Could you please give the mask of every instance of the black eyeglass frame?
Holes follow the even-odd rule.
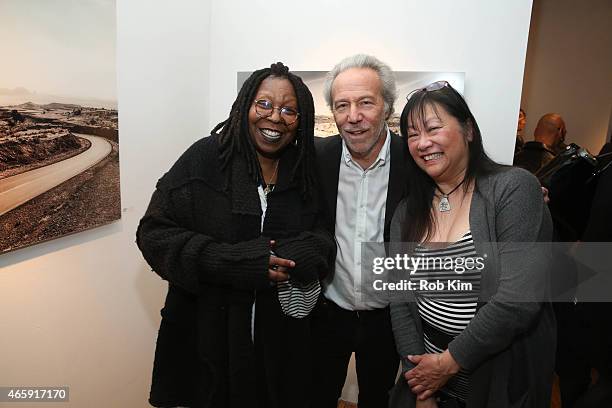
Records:
[[[267,99],[258,99],[252,102],[255,107],[255,113],[261,118],[268,118],[273,114],[274,110],[278,110],[280,118],[281,118],[287,127],[293,124],[298,120],[300,116],[300,112],[290,107],[286,106],[274,106],[270,109],[268,114],[261,114],[257,108],[266,109],[261,106],[257,103],[263,101],[268,102],[271,104],[273,103]],[[287,110],[292,111],[290,112],[295,112],[295,117],[293,121],[289,122],[286,119],[284,115],[283,117],[283,112],[287,112]]]

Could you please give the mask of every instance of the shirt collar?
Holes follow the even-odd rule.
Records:
[[[389,160],[390,156],[390,142],[391,136],[390,131],[387,125],[385,125],[386,134],[386,138],[384,143],[376,159],[370,167],[370,168],[374,168],[378,166],[382,166]],[[346,165],[349,166],[351,162],[353,162],[351,154],[343,138],[342,141],[342,156]]]

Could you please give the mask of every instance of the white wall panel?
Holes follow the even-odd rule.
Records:
[[[281,59],[294,70],[329,70],[339,59],[357,52],[371,53],[390,64],[394,70],[437,70],[466,72],[466,95],[484,132],[486,147],[496,160],[511,161],[532,0],[503,1],[469,0],[439,0],[427,2],[414,0],[274,2],[258,0],[166,1],[118,0],[118,86],[123,219],[110,225],[0,256],[0,385],[70,385],[72,407],[145,407],[159,317],[166,285],[150,271],[134,245],[135,229],[158,178],[186,147],[226,117],[236,93],[236,72],[261,68]],[[347,398],[354,398],[356,388],[349,382]]]
[[[0,256],[0,386],[33,386],[68,385],[70,389],[70,407],[147,407],[154,348],[166,286],[147,266],[134,243],[137,222],[144,212],[156,181],[188,146],[207,132],[210,4],[196,0],[175,2],[140,0],[119,1],[117,5],[117,67],[119,110],[121,185],[123,211],[122,219],[109,225]]]

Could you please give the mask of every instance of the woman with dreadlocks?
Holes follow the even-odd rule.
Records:
[[[190,147],[158,182],[147,211],[140,223],[137,234],[137,244],[153,270],[169,283],[156,349],[150,403],[158,407],[252,407],[267,408],[306,405],[309,376],[308,361],[309,328],[308,315],[320,291],[318,280],[327,270],[334,257],[334,239],[321,225],[314,171],[314,107],[311,93],[299,77],[293,74],[280,62],[255,72],[245,82],[232,106],[229,117],[214,128],[211,136],[200,140]]]

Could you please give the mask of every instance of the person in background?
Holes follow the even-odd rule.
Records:
[[[587,385],[580,390],[584,393],[582,396],[572,395],[576,400],[575,408],[595,408],[612,406],[612,303],[600,302],[584,302],[583,307],[583,318],[588,324],[588,331],[581,336],[586,337],[585,345],[586,353],[586,359],[589,363],[583,373],[583,378],[588,380]],[[600,158],[602,169],[599,174],[591,207],[590,213],[582,239],[586,246],[590,242],[612,242],[612,159],[608,156]],[[612,153],[612,143],[608,142],[601,149],[599,156]],[[596,370],[597,378],[594,384],[590,386],[591,380],[591,367]],[[571,407],[572,400],[566,404]],[[566,401],[562,400],[565,407]]]
[[[552,235],[552,222],[537,179],[524,170],[495,163],[485,153],[478,125],[463,97],[447,81],[439,81],[411,93],[400,118],[401,134],[407,141],[409,151],[408,166],[412,169],[410,194],[397,206],[391,228],[391,242],[420,243],[413,252],[420,256],[461,258],[482,257],[484,269],[475,268],[460,274],[461,282],[473,282],[472,288],[443,291],[416,290],[411,301],[391,301],[391,315],[398,351],[403,357],[402,375],[394,391],[391,408],[411,407],[542,407],[549,406],[554,368],[555,324],[551,304],[547,299],[549,254],[545,249],[517,250],[516,243],[549,242]],[[415,282],[424,278],[442,281],[458,278],[457,271],[433,268],[403,276]]]
[[[535,174],[541,168],[551,161],[563,149],[566,132],[566,127],[563,119],[558,113],[548,113],[541,117],[534,132],[534,141],[530,141],[525,143],[522,150],[514,157],[514,165],[525,169]]]
[[[612,142],[606,142],[608,143],[604,144],[599,153],[599,155],[602,155],[612,153]]]
[[[333,238],[321,225],[314,162],[314,107],[311,93],[299,77],[293,74],[281,62],[257,71],[246,80],[233,104],[228,118],[214,128],[211,135],[194,143],[159,181],[137,232],[137,244],[152,269],[170,283],[157,339],[150,402],[155,407],[256,408],[307,407],[310,378],[310,327],[308,315],[319,293],[319,278],[325,275],[335,254]]]
[[[526,114],[524,110],[520,107],[518,121],[515,148],[514,155],[516,156],[522,149],[525,143],[523,135],[523,131],[525,127],[526,123]]]

